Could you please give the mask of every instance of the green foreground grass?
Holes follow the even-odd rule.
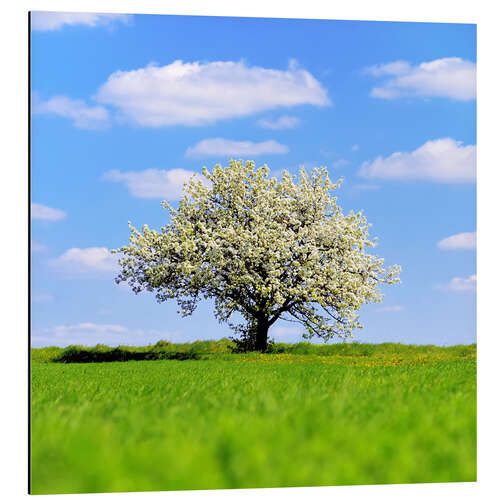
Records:
[[[394,344],[317,346],[276,344],[273,348],[279,352],[264,354],[233,354],[217,342],[213,343],[156,346],[172,352],[197,351],[199,358],[97,363],[54,363],[64,353],[60,348],[33,349],[32,356],[32,490],[33,494],[304,486],[466,481],[476,481],[476,345],[445,348]],[[150,353],[152,347],[138,348]]]

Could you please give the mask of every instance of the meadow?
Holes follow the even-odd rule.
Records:
[[[32,493],[75,493],[371,484],[476,481],[476,346],[435,347],[394,344],[340,344],[321,346],[304,343],[271,345],[268,353],[233,353],[230,340],[184,344],[160,343],[142,348],[74,347],[63,349],[55,347],[32,350],[31,450],[32,464]]]

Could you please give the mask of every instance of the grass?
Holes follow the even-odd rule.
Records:
[[[98,363],[64,363],[65,350],[58,348],[34,349],[32,357],[32,493],[75,493],[363,484],[476,481],[476,345],[451,347],[351,344],[326,346],[274,344],[268,354],[232,354],[228,341],[176,345],[170,344],[120,350],[134,352],[195,352],[200,359],[167,359]],[[111,351],[103,345],[93,350]],[[93,351],[80,347],[72,351]]]

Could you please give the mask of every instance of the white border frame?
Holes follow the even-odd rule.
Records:
[[[269,489],[114,494],[120,498],[193,498],[208,499],[223,498],[298,499],[303,497],[348,499],[370,497],[374,499],[452,497],[456,500],[464,498],[491,498],[494,491],[500,491],[497,481],[499,440],[498,421],[498,373],[500,345],[496,314],[496,288],[499,281],[497,236],[499,206],[497,193],[500,167],[498,157],[499,77],[497,49],[500,45],[498,21],[493,2],[481,1],[462,3],[451,0],[421,0],[412,3],[393,0],[356,0],[328,5],[322,0],[312,0],[293,4],[285,0],[266,1],[258,0],[242,4],[227,0],[196,1],[191,0],[163,5],[156,1],[74,0],[70,3],[62,0],[19,1],[5,5],[2,11],[2,111],[2,165],[0,186],[2,190],[0,197],[2,221],[1,251],[2,275],[2,345],[4,349],[1,363],[3,391],[2,434],[2,492],[9,500],[27,497],[27,257],[27,106],[28,86],[27,63],[27,11],[34,10],[238,16],[249,17],[313,18],[427,22],[478,23],[478,342],[479,360],[478,483]],[[72,495],[49,495],[44,498],[79,498]]]

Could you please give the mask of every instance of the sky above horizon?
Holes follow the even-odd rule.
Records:
[[[117,262],[109,250],[128,243],[128,220],[139,229],[145,223],[156,230],[169,221],[160,201],[178,202],[184,181],[191,175],[235,157],[268,165],[273,174],[326,165],[332,180],[345,179],[335,195],[344,212],[362,210],[371,224],[371,234],[380,240],[374,252],[385,259],[386,265],[402,265],[401,285],[383,287],[384,303],[364,305],[359,314],[365,329],[356,331],[354,341],[449,345],[476,342],[476,25],[457,24],[271,19],[153,15],[115,15],[35,12],[31,14],[31,263],[32,345],[143,345],[163,339],[178,342],[227,337],[233,332],[214,318],[211,302],[201,303],[192,317],[181,318],[176,301],[158,304],[151,293],[134,294],[125,284],[116,285]],[[301,329],[279,321],[269,333],[277,341],[300,342]]]

